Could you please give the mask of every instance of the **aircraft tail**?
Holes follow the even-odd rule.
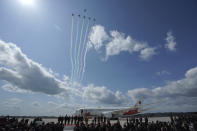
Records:
[[[140,100],[139,99],[135,105],[135,107],[140,107],[142,105],[142,101]]]

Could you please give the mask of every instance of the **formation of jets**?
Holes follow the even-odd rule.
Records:
[[[87,9],[84,9],[84,13],[87,12]],[[94,23],[96,20],[94,17],[93,19]],[[79,15],[78,13],[78,17],[81,17],[80,13]],[[72,17],[73,16],[76,14],[72,13]],[[87,16],[83,16],[84,20],[86,17]],[[91,20],[91,17],[88,17],[89,20]]]

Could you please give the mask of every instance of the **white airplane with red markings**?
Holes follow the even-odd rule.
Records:
[[[142,108],[148,105],[151,105],[149,104],[145,104],[143,106],[141,100],[137,102],[134,107],[130,107],[116,108],[81,108],[75,111],[74,115],[83,116],[104,116],[110,118],[114,118],[126,116],[136,115],[143,112],[148,110],[152,108]]]

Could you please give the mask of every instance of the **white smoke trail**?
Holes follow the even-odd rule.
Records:
[[[74,56],[74,79],[76,76],[77,62],[77,53],[78,39],[79,29],[78,28],[79,24],[79,20],[77,20],[77,26],[76,33],[77,31],[75,43]],[[76,80],[76,79],[75,78],[75,80]]]
[[[87,51],[88,47],[87,49],[88,46],[86,44],[86,47],[84,57],[84,66],[83,67],[81,80],[83,80],[84,74],[85,73],[86,61]]]
[[[83,77],[81,77],[83,72],[81,72],[85,69],[83,69],[84,65],[83,57],[85,57],[84,48],[86,53],[86,48],[84,47],[87,47],[86,41],[87,37],[88,30],[89,28],[89,24],[90,20],[88,20],[88,24],[87,25],[84,39],[83,44],[83,46],[81,54],[81,60],[82,66],[80,68],[79,76],[79,80],[83,80]],[[84,54],[84,55],[83,56],[83,54]]]
[[[77,60],[78,61],[77,64],[78,68],[77,66],[77,70],[76,74],[80,75],[79,74],[80,61],[79,58],[81,48],[81,44],[83,33],[84,23],[84,19],[86,18],[83,18],[82,26],[80,35],[80,39],[78,51]],[[79,78],[79,77],[78,76],[78,78]]]
[[[82,72],[82,78],[81,76],[82,80],[81,78],[82,81],[84,76],[86,65],[86,60],[88,48],[88,43],[86,43],[86,47],[84,55],[84,64]],[[95,25],[95,24],[96,23],[92,24]]]
[[[74,20],[73,19],[74,19],[72,14],[72,21],[71,29],[71,33],[70,37],[71,35],[70,42],[70,57],[72,68],[71,77],[71,81],[73,81],[73,62],[72,49],[72,43],[73,35],[72,37],[73,33],[73,26]]]

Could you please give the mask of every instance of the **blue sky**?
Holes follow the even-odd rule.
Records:
[[[143,98],[145,103],[156,101],[166,101],[160,106],[166,108],[156,108],[151,112],[158,111],[196,111],[196,105],[197,96],[192,93],[197,92],[197,70],[196,51],[197,17],[195,12],[197,12],[197,2],[193,0],[188,1],[184,0],[168,0],[164,1],[152,0],[147,1],[131,0],[118,1],[106,0],[93,1],[89,0],[80,1],[76,0],[34,0],[32,5],[26,5],[20,0],[1,0],[0,3],[0,62],[0,104],[2,108],[0,110],[0,115],[12,114],[19,115],[57,115],[71,112],[79,106],[125,106],[134,104],[137,99]],[[72,13],[74,13],[74,31],[73,36],[76,37],[76,14],[84,15],[96,18],[96,23],[91,22],[91,27],[88,31],[87,43],[91,46],[88,50],[86,61],[86,66],[83,80],[72,81],[71,76],[72,68],[70,58],[70,37]],[[13,107],[17,108],[18,112],[13,112]],[[83,9],[88,9],[85,14]],[[81,25],[82,19],[79,20]]]

